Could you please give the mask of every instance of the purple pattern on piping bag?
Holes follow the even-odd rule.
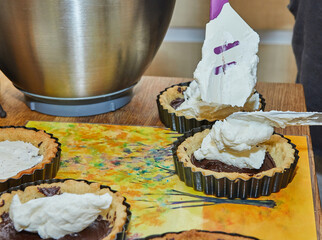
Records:
[[[215,70],[215,75],[217,75],[223,72],[225,73],[225,69],[226,70],[228,66],[235,65],[236,65],[236,62],[234,61],[227,64],[224,64],[216,67]]]
[[[239,45],[240,43],[239,41],[235,41],[235,42],[222,45],[223,46],[219,46],[215,48],[214,49],[214,53],[218,55],[219,54],[232,48]]]
[[[220,13],[222,9],[224,4],[229,2],[229,0],[210,0],[210,20],[212,20],[216,18],[217,18]]]

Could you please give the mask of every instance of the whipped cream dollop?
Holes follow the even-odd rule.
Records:
[[[206,33],[204,43],[202,49],[202,58],[197,67],[194,73],[195,81],[192,82],[184,94],[185,100],[177,110],[182,110],[191,109],[191,115],[195,115],[198,110],[199,105],[206,103],[208,104],[227,105],[242,107],[250,98],[254,91],[257,80],[256,74],[257,70],[258,58],[257,54],[258,50],[259,38],[258,34],[252,30],[242,18],[232,9],[229,3],[226,3],[218,17],[210,21],[206,26]]]
[[[280,127],[284,128],[288,125],[322,125],[322,122],[318,121],[317,113],[313,112],[287,112],[275,111],[265,112],[259,111],[257,112],[238,112],[234,113],[222,121],[215,122],[209,134],[204,139],[200,147],[194,154],[197,160],[207,159],[210,160],[218,160],[229,165],[235,166],[239,168],[246,168],[259,169],[261,166],[264,160],[266,149],[257,145],[270,139],[274,131],[274,127]]]
[[[6,140],[0,142],[0,179],[6,179],[10,177],[14,176],[23,170],[28,169],[36,165],[43,160],[43,156],[39,154],[39,149],[31,144],[26,142],[20,141],[10,141]]]
[[[79,232],[89,226],[98,216],[102,209],[108,209],[112,201],[112,197],[107,193],[103,195],[98,195],[90,193],[82,194],[62,193],[64,194],[34,199],[23,204],[21,203],[18,195],[15,195],[12,200],[9,211],[9,215],[14,224],[15,230],[20,231],[24,230],[31,232],[38,233],[41,238],[51,238],[58,239],[68,234]]]

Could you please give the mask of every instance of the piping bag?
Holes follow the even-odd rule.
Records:
[[[194,73],[194,77],[198,83],[201,95],[201,100],[208,103],[225,104],[242,107],[250,97],[253,94],[257,80],[257,75],[256,77],[258,59],[257,54],[258,50],[259,38],[258,34],[238,15],[230,5],[228,0],[211,0],[210,4],[210,21],[206,26],[206,34],[204,43],[202,49],[202,58],[197,67]]]

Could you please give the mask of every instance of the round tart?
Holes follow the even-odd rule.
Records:
[[[165,233],[161,235],[153,235],[145,238],[145,240],[176,240],[185,240],[189,239],[200,240],[245,240],[250,239],[255,240],[259,238],[257,238],[245,236],[238,234],[232,233],[228,233],[217,231],[192,230],[188,230],[190,231],[185,231],[174,233]]]
[[[118,240],[125,239],[126,231],[131,214],[129,210],[130,206],[122,195],[106,186],[91,182],[83,180],[59,179],[53,179],[49,180],[45,180],[28,183],[12,188],[3,193],[0,198],[0,239],[22,239],[26,240],[30,239],[34,240],[41,239],[38,234],[24,231],[18,232],[14,228],[13,223],[8,214],[11,202],[14,195],[18,194],[19,197],[22,203],[28,202],[29,200],[48,197],[59,194],[66,193],[80,194],[91,193],[99,195],[102,195],[107,193],[112,196],[112,203],[108,209],[101,210],[100,214],[96,220],[81,232],[66,235],[58,239],[69,239],[113,240],[116,239]]]
[[[204,115],[196,118],[190,116],[186,116],[174,109],[184,101],[184,97],[183,93],[189,85],[191,83],[189,82],[178,84],[170,87],[161,92],[157,97],[157,103],[159,115],[161,121],[164,125],[172,130],[177,131],[180,133],[183,133],[192,129],[198,127],[205,125],[209,125],[213,124],[216,120],[220,120],[224,119],[231,114],[235,112],[242,111],[251,111],[264,110],[266,104],[264,99],[261,94],[259,94],[260,100],[260,104],[258,108],[254,110],[254,106],[251,102],[247,102],[243,107],[237,107],[227,106],[218,108],[215,114],[209,115],[207,109],[208,106],[204,106]]]
[[[61,144],[59,143],[57,138],[53,137],[53,135],[42,130],[39,130],[35,128],[29,128],[22,126],[2,126],[0,129],[0,142],[8,140],[9,141],[22,141],[26,143],[30,143],[39,149],[39,155],[42,155],[43,157],[42,161],[30,168],[25,169],[20,171],[15,175],[8,178],[1,179],[0,175],[0,192],[1,192],[11,187],[19,185],[23,183],[39,180],[54,178],[56,175],[59,168],[60,160],[61,148]]]
[[[179,176],[181,180],[185,182],[187,186],[193,187],[195,190],[202,191],[207,194],[214,195],[218,197],[239,198],[245,199],[249,197],[253,198],[270,195],[273,192],[278,192],[281,188],[285,188],[293,178],[298,159],[298,151],[290,140],[279,134],[273,134],[269,140],[260,144],[264,146],[267,150],[265,161],[273,161],[274,166],[255,172],[246,172],[241,169],[237,170],[209,170],[209,164],[199,165],[195,163],[193,153],[200,148],[203,139],[209,132],[210,126],[202,126],[202,127],[194,129],[186,133],[175,142],[172,149],[176,172]]]

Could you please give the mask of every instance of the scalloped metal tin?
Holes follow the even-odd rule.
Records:
[[[239,237],[241,239],[258,240],[258,238],[247,236],[235,233],[228,233],[220,231],[215,231],[199,230],[195,230],[199,232],[211,233],[215,233],[220,234],[227,235],[227,237]],[[139,240],[152,240],[156,238],[159,238],[166,237],[166,235],[171,234],[175,234],[179,236],[182,232],[183,233],[187,231],[181,231],[179,232],[168,232],[161,234],[150,235],[150,236],[144,238],[136,239]]]
[[[12,187],[14,187],[24,183],[31,182],[39,180],[50,179],[55,177],[58,171],[60,166],[61,150],[61,144],[56,137],[54,137],[52,133],[44,132],[47,134],[58,144],[56,156],[52,159],[50,163],[45,164],[44,168],[40,169],[36,169],[33,173],[29,174],[25,174],[21,176],[22,177],[16,179],[14,178],[9,178],[6,180],[2,182],[0,180],[0,192],[4,191]],[[26,127],[24,126],[0,126],[0,129],[5,128],[23,128],[28,130],[37,131],[35,132],[40,131],[39,129]]]
[[[68,180],[81,181],[85,182],[88,184],[93,183],[93,182],[81,179],[73,179],[69,178],[67,179],[54,179],[40,180],[32,182],[25,183],[18,186],[16,186],[6,190],[7,191],[0,192],[0,196],[5,193],[9,193],[13,191],[21,190],[23,191],[26,187],[30,186],[34,186],[42,184],[49,184],[53,183],[64,182]],[[126,202],[126,198],[124,197],[123,205],[126,206],[127,218],[122,230],[122,232],[117,233],[115,238],[113,239],[116,240],[125,240],[126,238],[126,233],[132,214],[130,210],[130,204]],[[115,193],[118,192],[105,185],[100,185],[100,188],[108,188],[111,192]]]
[[[227,178],[216,178],[212,175],[205,176],[200,172],[195,172],[189,167],[184,166],[184,164],[178,160],[177,153],[178,146],[187,138],[194,135],[196,133],[212,127],[209,125],[193,129],[182,136],[178,138],[178,140],[173,143],[172,150],[175,168],[176,172],[181,180],[188,186],[209,195],[213,195],[217,197],[226,197],[230,199],[239,198],[243,199],[250,198],[257,198],[261,196],[267,196],[272,193],[279,192],[281,189],[286,187],[292,180],[294,176],[297,163],[299,158],[298,151],[293,143],[282,135],[278,134],[287,140],[292,146],[295,151],[294,155],[295,159],[289,168],[287,168],[282,172],[275,173],[272,177],[266,176],[259,178],[254,177],[247,180],[239,179],[231,180]]]
[[[178,116],[174,113],[169,113],[169,111],[168,110],[163,108],[160,103],[160,97],[166,90],[175,86],[190,86],[188,85],[192,82],[187,82],[178,84],[169,87],[162,91],[157,97],[157,103],[159,115],[161,121],[164,125],[172,130],[176,131],[180,133],[183,133],[192,129],[195,128],[205,125],[210,125],[214,124],[215,121],[211,122],[204,120],[200,121],[194,118],[188,119],[183,116]],[[259,94],[260,98],[261,106],[260,110],[264,111],[266,104],[265,100],[261,94]]]

